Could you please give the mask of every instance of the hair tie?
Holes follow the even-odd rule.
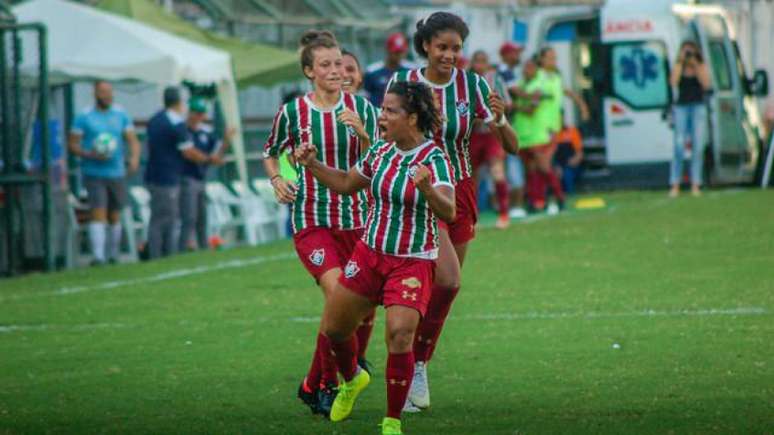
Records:
[[[422,26],[424,26],[426,25],[428,20],[434,15],[434,13],[430,13],[430,14],[424,17],[421,23]]]

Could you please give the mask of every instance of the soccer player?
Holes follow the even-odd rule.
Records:
[[[486,164],[495,186],[495,194],[498,211],[497,228],[504,229],[509,226],[509,190],[505,172],[505,154],[495,135],[489,129],[478,120],[474,124],[474,129],[470,139],[470,152],[474,178],[478,187],[478,171],[481,165]],[[485,51],[479,50],[472,55],[470,66],[471,70],[485,79],[490,87],[503,97],[508,113],[510,105],[510,97],[509,92],[499,75],[489,62],[489,58]]]
[[[341,195],[321,184],[304,168],[300,167],[296,182],[284,180],[279,173],[278,159],[285,149],[292,151],[301,144],[314,143],[319,151],[321,160],[326,164],[344,171],[355,165],[362,153],[363,142],[374,143],[377,135],[377,117],[375,109],[366,99],[342,91],[342,54],[336,39],[331,32],[310,30],[302,35],[300,59],[303,72],[313,85],[313,91],[282,105],[275,117],[271,133],[264,147],[264,166],[279,202],[291,204],[291,218],[295,248],[302,263],[320,286],[326,299],[331,293],[345,264],[362,233],[367,207],[366,194]],[[309,372],[299,387],[298,396],[313,412],[328,415],[335,395],[337,372],[327,337],[318,332],[316,348]]]
[[[462,53],[463,43],[469,33],[466,23],[458,16],[445,12],[435,12],[417,23],[414,38],[414,48],[419,55],[427,59],[427,67],[395,74],[391,82],[412,81],[423,82],[433,89],[443,120],[442,125],[433,132],[435,140],[443,144],[451,162],[455,189],[457,216],[455,221],[448,225],[440,225],[440,250],[437,262],[436,276],[427,313],[417,331],[414,349],[416,360],[416,367],[407,408],[412,404],[419,408],[427,408],[430,404],[426,365],[431,358],[445,320],[460,287],[460,268],[464,261],[468,243],[474,238],[477,218],[476,189],[472,176],[469,145],[474,120],[479,119],[490,128],[504,148],[511,153],[517,152],[518,141],[504,114],[505,106],[501,98],[492,92],[484,79],[475,73],[455,68]]]
[[[434,263],[439,247],[437,218],[453,222],[456,210],[451,166],[440,144],[428,136],[440,122],[440,115],[434,103],[431,90],[425,84],[400,82],[392,85],[385,96],[379,122],[383,139],[374,144],[356,166],[347,172],[330,167],[314,158],[318,153],[314,145],[306,145],[296,151],[297,161],[324,184],[343,195],[368,187],[372,197],[364,236],[358,243],[325,307],[323,321],[325,335],[330,338],[339,369],[345,379],[331,409],[331,421],[340,421],[350,414],[357,396],[370,383],[370,375],[356,365],[357,342],[353,334],[360,321],[378,304],[384,305],[386,312],[386,338],[389,356],[386,365],[387,414],[382,423],[382,435],[401,435],[400,414],[406,400],[414,369],[413,338],[421,317],[425,314],[433,278]]]
[[[141,148],[131,118],[122,108],[113,103],[113,92],[112,85],[105,81],[96,81],[94,85],[95,105],[77,116],[70,133],[68,144],[71,153],[81,158],[81,169],[87,193],[91,216],[88,231],[93,257],[93,264],[100,265],[107,261],[114,262],[118,260],[121,236],[120,212],[126,205],[126,180],[127,164],[130,173],[136,172],[138,168]],[[129,155],[127,163],[125,142],[129,147]]]

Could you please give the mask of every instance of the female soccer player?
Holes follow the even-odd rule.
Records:
[[[418,328],[414,350],[417,362],[409,399],[416,407],[425,408],[430,405],[426,368],[426,364],[431,358],[445,320],[460,286],[460,269],[465,257],[468,242],[474,238],[477,218],[476,189],[472,176],[469,147],[470,137],[474,120],[479,119],[486,124],[509,153],[517,153],[518,147],[516,135],[504,116],[504,105],[499,96],[491,92],[485,80],[477,74],[456,68],[457,63],[462,54],[463,43],[469,33],[466,23],[459,16],[444,12],[436,12],[417,23],[414,38],[415,52],[428,60],[425,68],[396,73],[391,82],[418,81],[428,84],[433,90],[443,118],[443,124],[434,130],[434,138],[443,145],[451,162],[455,187],[457,218],[452,224],[441,226],[439,256],[437,261],[436,277],[427,314]]]
[[[364,145],[375,142],[377,116],[374,107],[365,99],[342,91],[342,55],[335,37],[327,31],[308,31],[301,38],[301,65],[304,73],[313,85],[313,92],[295,99],[280,108],[274,120],[272,131],[265,145],[264,166],[280,203],[291,203],[291,217],[295,248],[302,263],[320,286],[326,298],[335,286],[345,261],[350,257],[356,242],[362,234],[367,206],[365,195],[340,195],[317,182],[307,170],[300,168],[296,183],[284,180],[279,174],[277,159],[287,147],[292,151],[301,144],[313,143],[318,147],[321,159],[328,165],[345,170],[353,166],[360,158]],[[308,373],[298,390],[298,397],[311,408],[313,412],[328,415],[334,397],[337,380],[335,361],[331,355],[329,342],[323,334],[318,333],[316,350]]]
[[[383,140],[374,144],[356,166],[347,172],[327,166],[316,159],[317,151],[313,144],[296,150],[296,160],[325,185],[342,194],[349,194],[368,187],[372,197],[365,232],[326,303],[323,317],[324,333],[330,338],[339,369],[345,379],[332,406],[330,417],[332,421],[342,420],[350,414],[356,398],[370,381],[369,373],[358,368],[355,357],[357,344],[353,334],[360,321],[379,303],[386,307],[386,338],[389,354],[386,365],[387,414],[382,423],[382,435],[402,434],[400,416],[413,377],[414,359],[412,348],[414,333],[428,303],[439,244],[436,217],[451,223],[455,217],[454,187],[449,161],[441,146],[427,136],[440,123],[440,115],[434,104],[432,92],[423,83],[394,83],[385,94],[379,125]]]

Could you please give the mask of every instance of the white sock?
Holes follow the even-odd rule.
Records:
[[[115,224],[111,224],[109,228],[110,228],[110,235],[109,239],[108,250],[109,258],[117,260],[120,255],[120,250],[122,234],[122,227],[120,223]]]
[[[93,221],[89,223],[88,231],[93,255],[96,261],[105,262],[106,223],[98,221]]]

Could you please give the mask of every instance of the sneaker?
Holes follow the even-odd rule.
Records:
[[[510,220],[508,214],[503,214],[498,217],[498,218],[494,226],[498,229],[507,229],[510,223]]]
[[[381,425],[382,429],[382,435],[402,435],[401,425],[401,421],[398,419],[387,417],[386,416],[383,420]]]
[[[351,413],[358,395],[367,387],[370,382],[370,376],[366,370],[360,370],[351,381],[340,384],[338,393],[333,402],[330,412],[330,421],[337,422],[343,420],[348,417]]]
[[[316,412],[323,415],[327,418],[330,416],[332,406],[334,402],[338,392],[337,385],[330,383],[323,387],[318,390],[316,395],[317,401],[317,410]]]
[[[415,406],[407,397],[406,401],[402,410],[403,413],[418,413],[422,412],[422,409]]]
[[[521,207],[514,207],[516,208],[512,208],[509,212],[509,217],[512,219],[522,219],[527,217],[527,213],[525,209]]]
[[[371,375],[372,375],[373,368],[371,364],[368,360],[363,357],[358,357],[357,359],[357,363],[360,368],[366,371]]]
[[[430,404],[430,397],[426,365],[424,362],[415,362],[415,370],[411,386],[408,395],[408,399],[412,404],[421,409],[429,408]]]
[[[307,380],[303,380],[298,389],[297,396],[304,404],[308,406],[313,414],[318,413],[318,392],[314,390],[309,390],[305,385]]]
[[[553,216],[558,214],[560,210],[558,205],[556,203],[552,202],[547,206],[546,211],[548,215]]]

